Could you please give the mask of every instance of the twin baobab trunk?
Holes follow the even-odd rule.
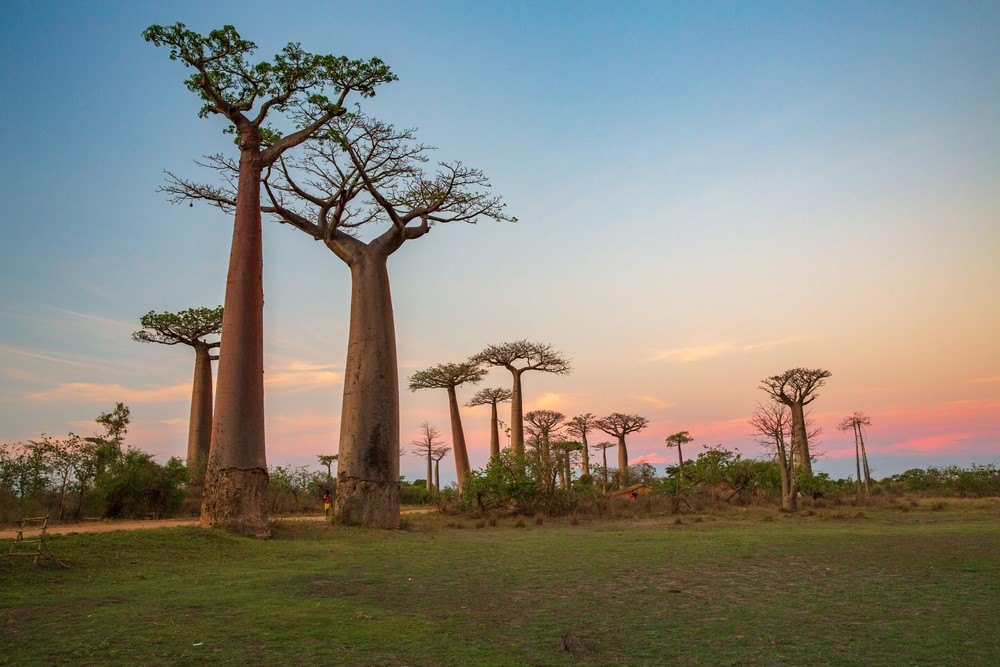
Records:
[[[352,276],[352,294],[348,351],[345,372],[338,473],[338,489],[334,514],[337,521],[374,527],[393,528],[399,527],[399,409],[397,363],[393,315],[386,255],[377,249],[367,248],[358,250],[349,262]]]
[[[447,387],[452,434],[453,448],[456,463],[458,491],[460,496],[464,487],[465,479],[471,470],[468,456],[457,398],[456,386]]]
[[[196,355],[190,413],[187,458],[186,464],[194,479],[202,480],[209,455],[212,430],[213,396],[213,380],[211,364],[212,358],[210,350],[207,346],[195,346]]]
[[[806,477],[812,477],[811,458],[808,442],[807,430],[803,404],[799,402],[794,402],[790,405],[792,421],[792,457],[794,465],[800,467]]]
[[[264,537],[269,535],[266,496],[268,481],[264,436],[262,251],[260,197],[261,158],[258,138],[242,137],[247,144],[241,147],[234,227],[223,314],[216,406],[201,515],[201,524],[253,536]]]
[[[870,497],[872,494],[872,481],[863,436],[863,429],[860,424],[858,427],[858,435],[860,446],[862,463],[865,480],[866,495]]]

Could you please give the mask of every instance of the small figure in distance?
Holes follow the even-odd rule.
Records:
[[[328,519],[330,511],[332,504],[332,497],[328,488],[324,490],[323,500],[324,510]]]

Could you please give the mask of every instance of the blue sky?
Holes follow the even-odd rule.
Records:
[[[166,169],[198,177],[193,158],[233,148],[218,119],[197,119],[198,102],[181,85],[184,69],[139,37],[146,25],[181,20],[200,32],[232,22],[268,56],[290,40],[312,51],[381,58],[400,76],[364,108],[398,125],[411,127],[446,160],[459,159],[483,169],[520,223],[441,228],[400,251],[391,261],[402,379],[420,367],[463,358],[492,342],[523,337],[549,341],[575,359],[575,373],[567,378],[529,378],[535,406],[578,412],[635,411],[651,417],[654,426],[637,436],[629,454],[660,460],[664,435],[687,428],[700,444],[728,443],[754,452],[743,423],[759,397],[758,379],[793,366],[823,366],[835,372],[816,409],[825,430],[826,470],[849,473],[844,438],[832,428],[842,413],[870,412],[876,475],[917,465],[995,461],[1000,454],[1000,316],[996,307],[1000,277],[1000,7],[994,3],[289,3],[64,3],[6,2],[0,12],[3,164],[0,263],[0,441],[82,429],[117,396],[133,405],[135,443],[165,455],[183,453],[190,361],[181,350],[134,344],[127,337],[143,312],[222,303],[230,224],[214,210],[171,206],[157,190]],[[336,447],[349,289],[347,271],[332,254],[289,228],[265,223],[269,462],[305,462]],[[448,431],[445,399],[425,393],[403,395],[403,443],[425,418]],[[474,466],[484,461],[486,414],[480,409],[465,412]],[[403,472],[419,475],[420,461],[408,456]]]

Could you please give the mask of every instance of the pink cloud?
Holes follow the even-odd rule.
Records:
[[[941,453],[967,449],[976,438],[978,434],[969,432],[943,434],[914,438],[884,446],[882,450],[886,451],[914,453]]]
[[[110,384],[76,382],[62,384],[25,395],[21,399],[27,402],[49,402],[66,401],[108,403],[123,401],[127,403],[154,403],[190,400],[191,392],[191,384],[185,383],[176,385],[135,388],[116,383]]]

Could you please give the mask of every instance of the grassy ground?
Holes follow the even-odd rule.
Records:
[[[299,522],[276,524],[276,539],[261,542],[188,528],[53,537],[50,548],[73,565],[68,570],[0,558],[0,664],[84,663],[149,664],[201,662],[243,664],[585,664],[995,664],[1000,651],[1000,500],[949,501],[944,508],[929,501],[876,510],[829,508],[791,518],[758,510],[700,517],[602,521],[528,521],[524,528],[505,518],[493,526],[435,516],[411,518],[407,531],[370,531]],[[577,653],[560,651],[560,640],[567,632],[577,639]]]

